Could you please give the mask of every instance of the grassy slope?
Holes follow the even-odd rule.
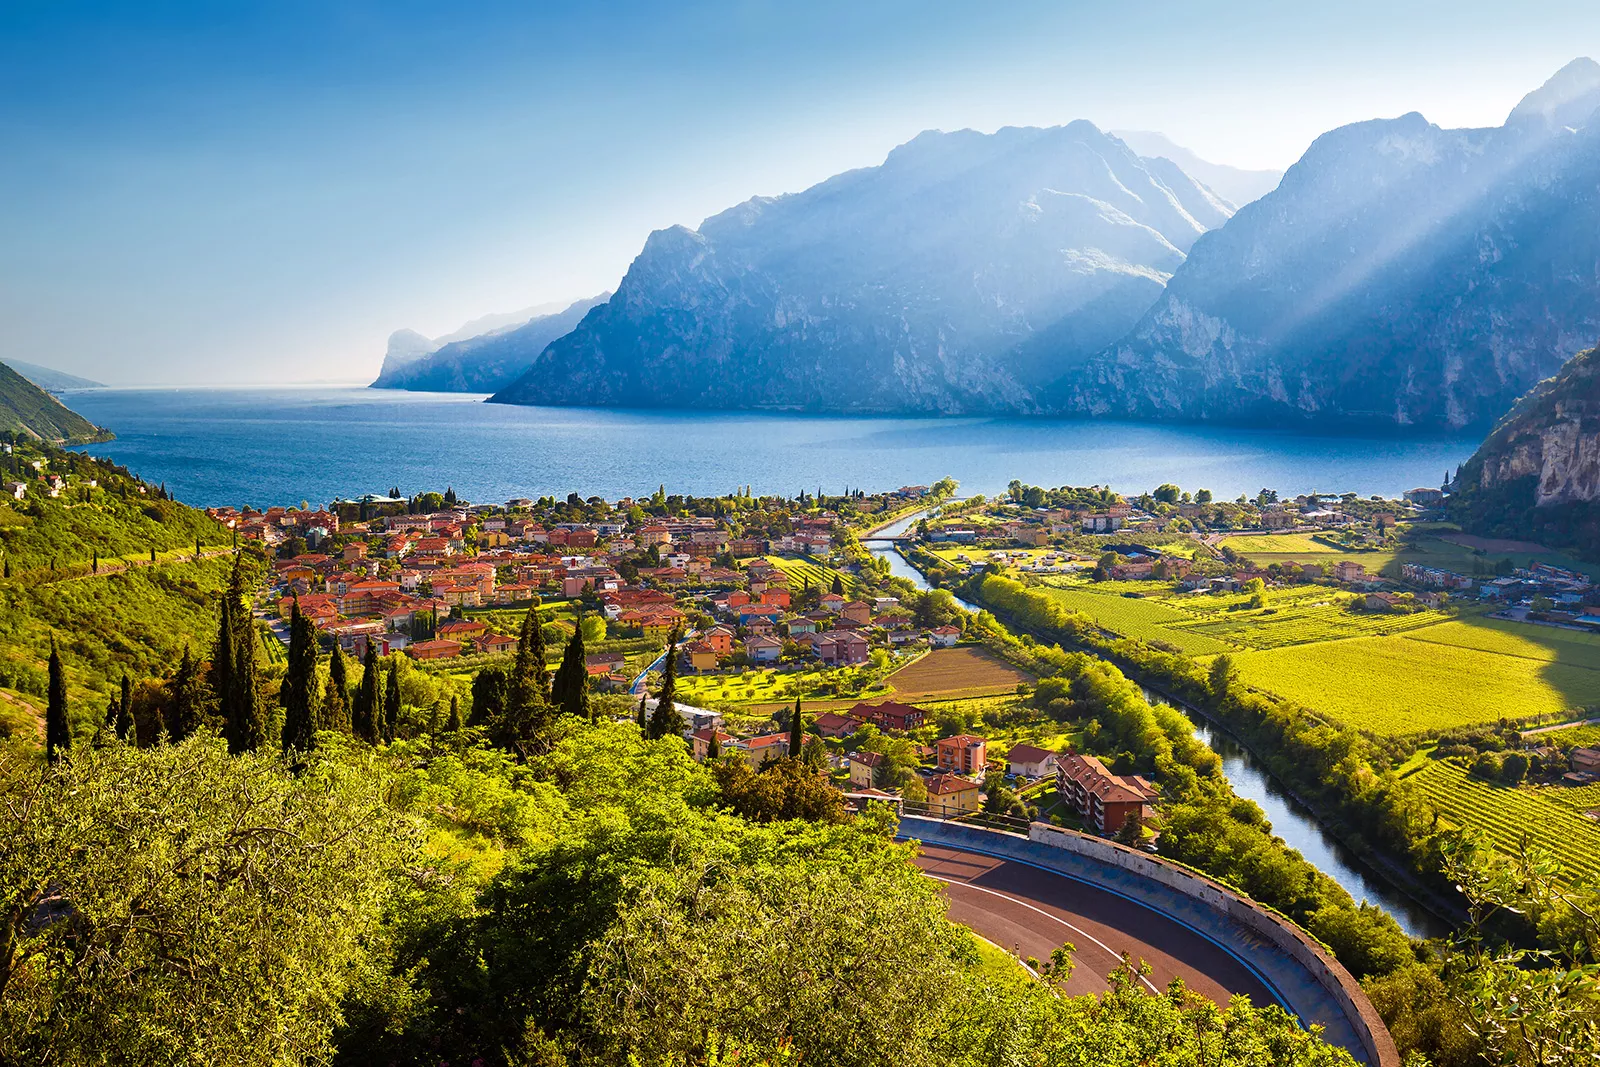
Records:
[[[64,657],[72,716],[81,726],[98,717],[125,670],[134,678],[169,674],[187,643],[203,658],[212,645],[216,601],[232,563],[224,547],[230,535],[201,512],[172,501],[156,500],[154,489],[109,463],[75,453],[25,448],[6,460],[10,470],[31,472],[34,459],[43,459],[46,471],[64,475],[68,486],[59,498],[47,497],[40,482],[31,482],[26,501],[0,503],[0,553],[10,565],[12,577],[0,580],[0,686],[10,727],[17,728],[22,710],[43,708],[50,636],[54,632]],[[193,549],[197,538],[207,546],[207,556],[196,563]],[[95,574],[90,561],[98,552],[101,570]],[[157,549],[157,563],[149,564],[150,548]]]
[[[0,363],[0,430],[54,443],[82,441],[104,437],[101,430],[5,364]]]

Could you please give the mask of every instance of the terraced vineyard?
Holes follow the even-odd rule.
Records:
[[[765,558],[788,577],[792,591],[797,593],[807,581],[814,588],[818,588],[825,592],[829,590],[835,577],[840,579],[846,595],[853,595],[858,583],[854,576],[834,568],[826,567],[807,559],[770,555]]]
[[[1557,855],[1571,876],[1600,877],[1600,826],[1580,814],[1557,796],[1585,791],[1554,788],[1514,788],[1492,784],[1472,777],[1463,767],[1444,761],[1431,761],[1411,777],[1450,825],[1479,831],[1496,848],[1509,853],[1516,849],[1525,834],[1534,833],[1542,845],[1557,850]]]

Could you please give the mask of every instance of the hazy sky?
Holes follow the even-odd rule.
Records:
[[[846,168],[872,164],[920,130],[1092,121],[1104,128],[1158,129],[1210,160],[1244,166],[1288,166],[1319,132],[1347,122],[1417,110],[1442,126],[1497,125],[1519,98],[1576,55],[1600,55],[1600,2],[1478,0],[1327,4],[1126,0],[1093,4],[847,0],[625,3],[251,2],[94,4],[0,1],[0,358],[13,357],[122,384],[370,379],[393,328],[441,334],[478,315],[611,289],[651,229],[700,219],[752,195],[795,191]]]

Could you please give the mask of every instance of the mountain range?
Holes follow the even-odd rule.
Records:
[[[546,304],[515,313],[487,316],[468,323],[454,333],[431,339],[406,328],[391,335],[384,363],[372,387],[430,391],[493,393],[517,379],[549,343],[572,329],[587,311],[610,296],[606,294],[569,304]]]
[[[1228,224],[1197,243],[1189,259],[1131,333],[1057,384],[1040,402],[1051,410],[1079,414],[1256,422],[1355,422],[1446,429],[1488,424],[1508,409],[1515,399],[1600,336],[1600,65],[1587,59],[1573,62],[1516,107],[1501,128],[1444,130],[1415,114],[1345,126],[1320,137],[1271,193],[1241,209]]]
[[[526,375],[491,399],[508,403],[765,408],[847,412],[905,411],[931,413],[1035,411],[1035,391],[1058,375],[1063,362],[1087,358],[1124,334],[1157,297],[1200,235],[1228,220],[1230,206],[1167,160],[1147,161],[1089,122],[1058,127],[924,133],[892,151],[882,165],[844,173],[798,194],[756,198],[706,220],[696,231],[680,225],[653,233],[611,298],[543,352]]]
[[[0,363],[0,431],[55,444],[72,443],[109,439],[110,435],[65,406],[57,399],[4,363]]]
[[[1272,169],[1250,170],[1210,162],[1158,132],[1117,130],[1112,133],[1141,157],[1166,159],[1237,208],[1258,199],[1275,189],[1283,177],[1283,171]]]
[[[1416,113],[1348,125],[1322,135],[1284,175],[1211,165],[1156,133],[1107,134],[1085,120],[1058,127],[924,133],[891,152],[881,165],[843,173],[797,194],[753,198],[700,224],[654,231],[612,295],[447,345],[403,331],[393,337],[380,387],[493,390],[496,403],[751,408],[843,413],[1004,413],[1450,430],[1490,425],[1520,396],[1600,335],[1600,64],[1580,58],[1522,100],[1499,128],[1443,130]]]

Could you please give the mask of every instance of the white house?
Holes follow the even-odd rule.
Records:
[[[1008,769],[1011,774],[1032,779],[1042,778],[1054,774],[1057,764],[1057,753],[1026,744],[1013,745],[1007,754]]]

